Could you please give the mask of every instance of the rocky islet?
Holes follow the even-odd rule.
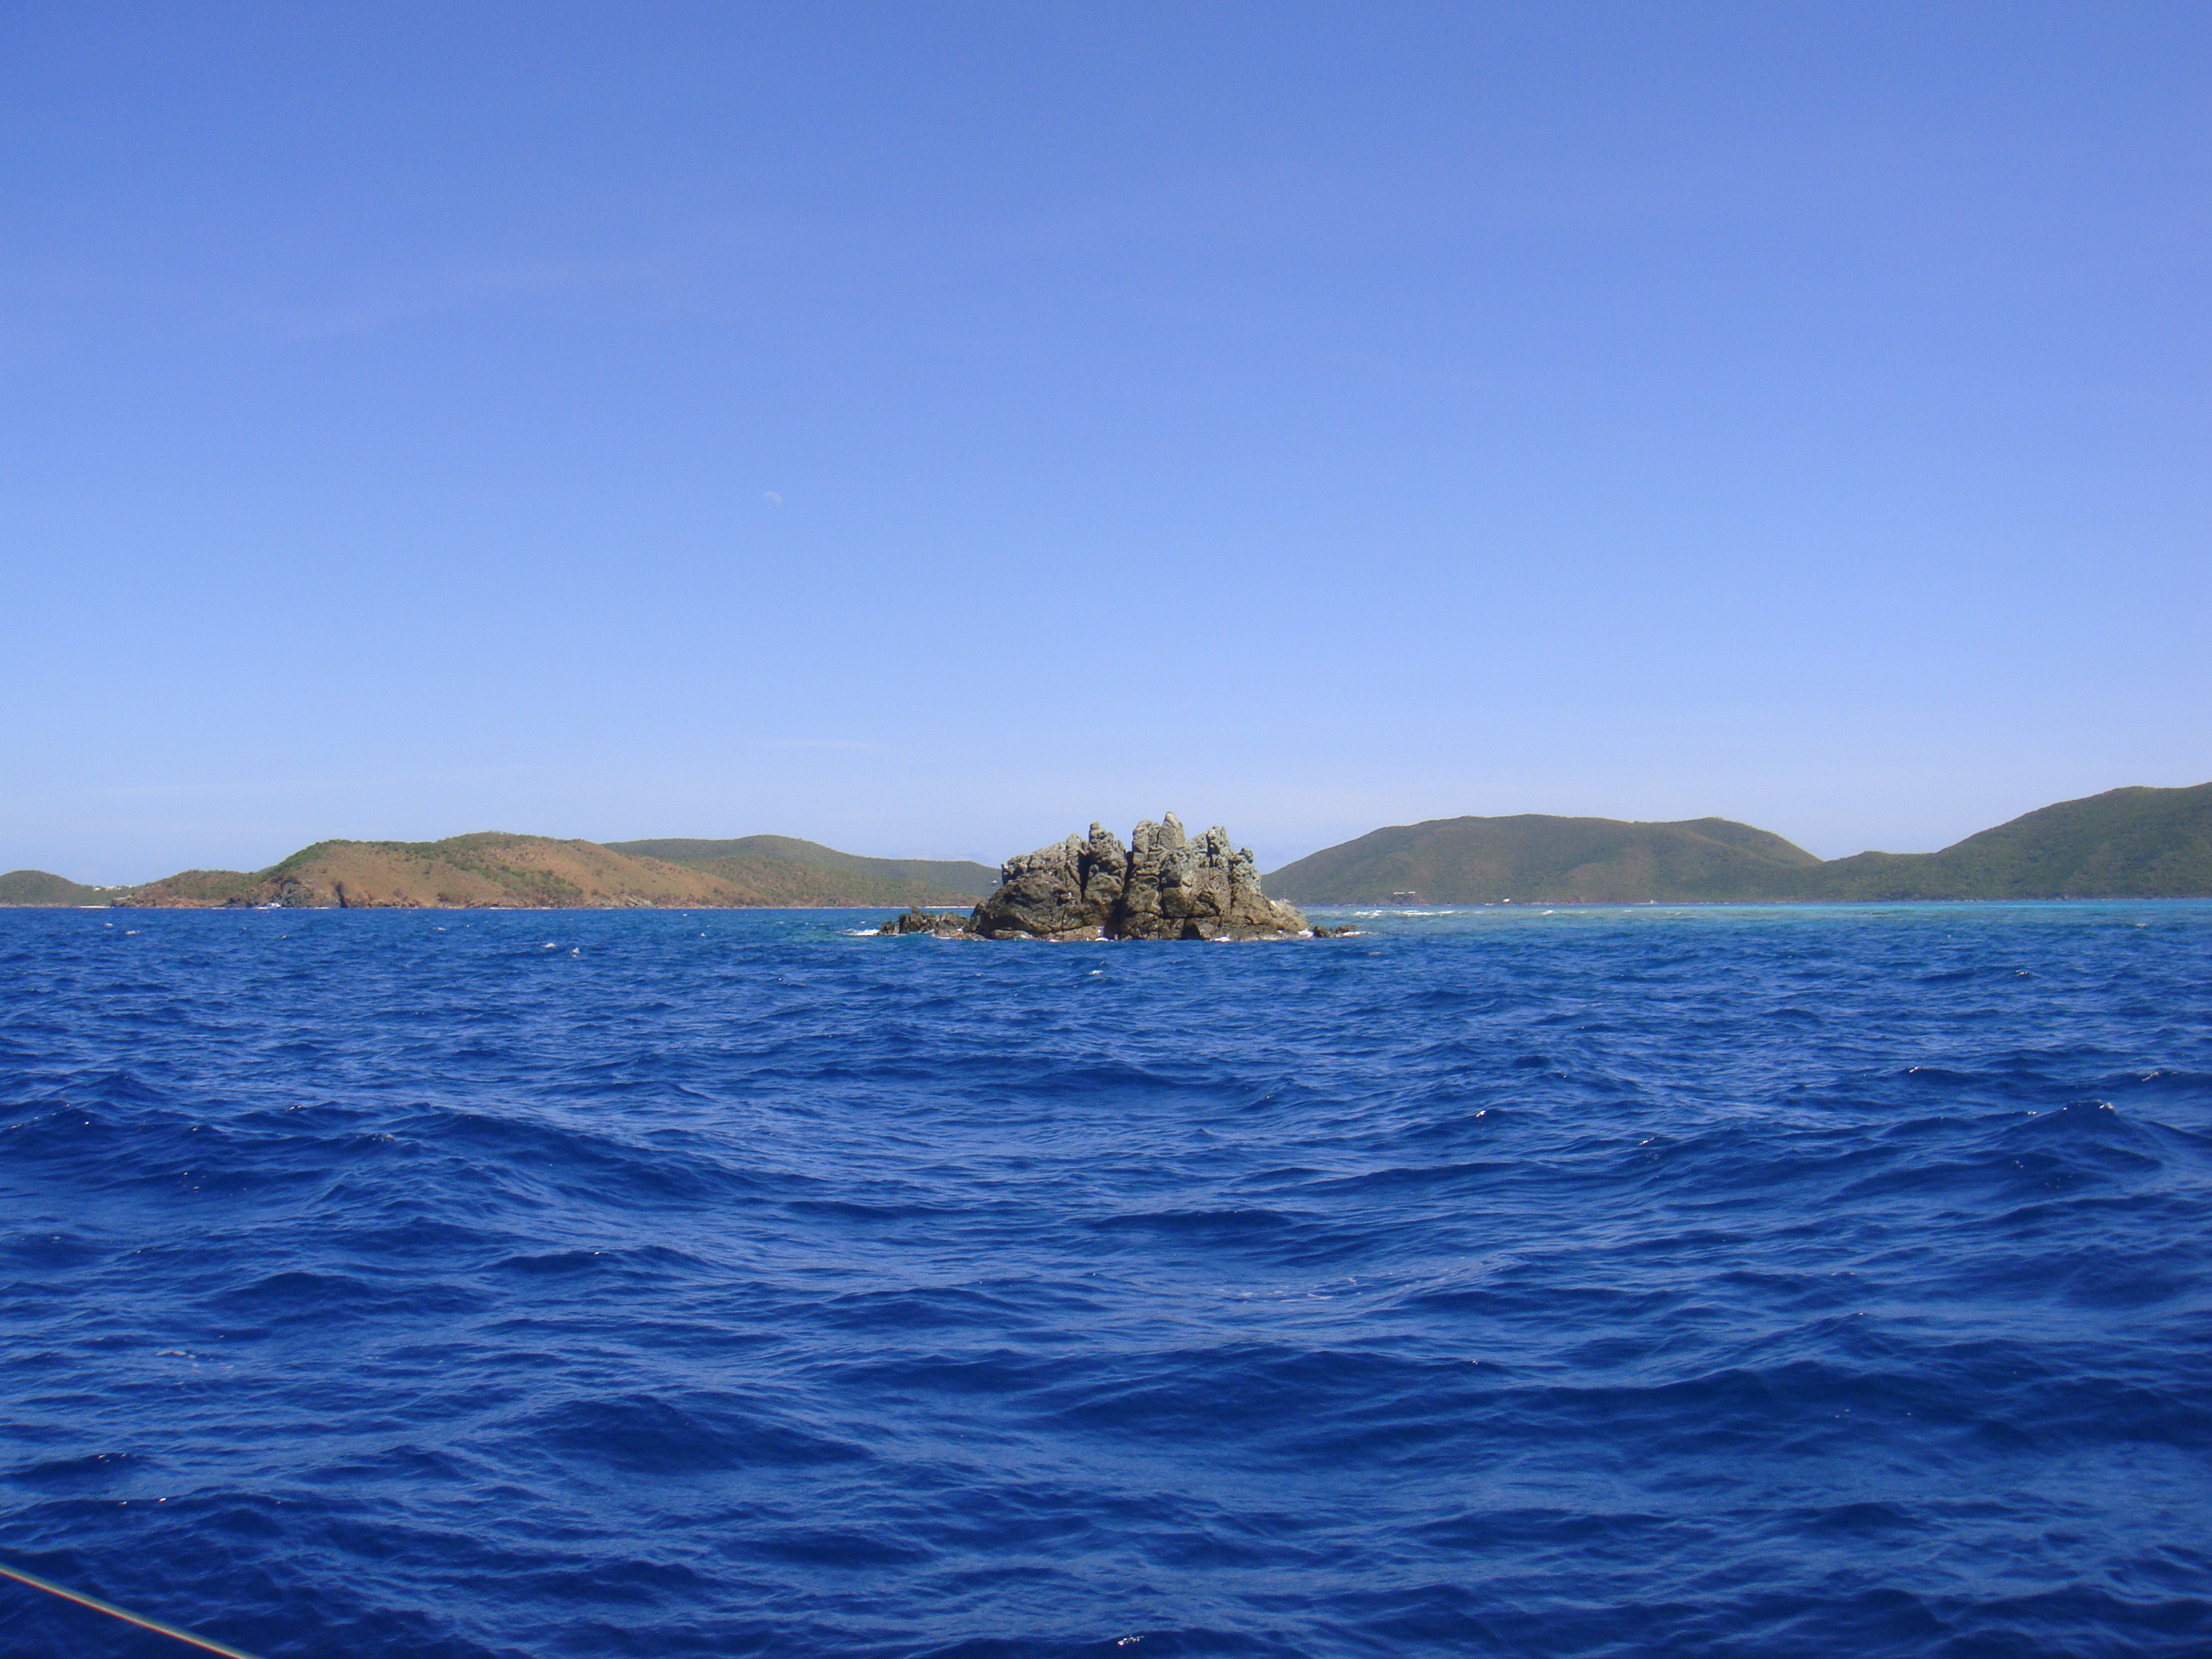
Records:
[[[1112,832],[1095,822],[1088,832],[1014,858],[1000,867],[1000,886],[969,915],[914,909],[882,927],[880,933],[1062,940],[1106,939],[1246,939],[1299,936],[1315,933],[1299,910],[1267,897],[1249,849],[1232,847],[1227,830],[1218,825],[1192,839],[1174,813],[1161,821],[1138,823],[1127,848]]]

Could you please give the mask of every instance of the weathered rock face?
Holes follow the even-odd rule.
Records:
[[[1033,936],[1066,939],[1106,937],[1103,929],[1112,911],[1109,890],[1118,891],[1119,882],[1092,865],[1088,844],[1072,835],[1066,842],[1012,859],[1000,867],[1001,884],[974,913],[974,930],[986,938]],[[1085,891],[1091,885],[1098,898]]]
[[[886,935],[927,933],[939,937],[973,936],[972,915],[950,911],[926,911],[917,905],[910,907],[908,912],[884,923],[876,932]]]
[[[1112,833],[1094,823],[1087,839],[1077,836],[1011,860],[1001,868],[1001,886],[975,909],[971,929],[985,938],[1106,939],[1251,939],[1301,934],[1309,931],[1305,919],[1297,909],[1266,898],[1249,850],[1232,848],[1225,830],[1214,827],[1194,842],[1171,812],[1163,823],[1140,822],[1127,850]]]

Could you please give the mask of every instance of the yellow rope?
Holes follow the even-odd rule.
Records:
[[[135,1613],[115,1605],[0,1563],[0,1577],[5,1577],[229,1659],[255,1659],[255,1656],[210,1638],[201,1637],[161,1621]]]

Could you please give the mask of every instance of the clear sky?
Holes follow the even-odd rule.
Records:
[[[2212,9],[2201,4],[10,4],[0,11],[0,864],[117,882],[199,864],[253,868],[322,836],[424,838],[490,827],[599,838],[787,833],[868,854],[1000,858],[1100,818],[1224,820],[1268,866],[1389,822],[1522,811],[1744,818],[1827,854],[1929,849],[2057,798],[2211,779]]]

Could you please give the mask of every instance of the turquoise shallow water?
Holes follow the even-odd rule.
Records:
[[[0,913],[0,1557],[280,1659],[671,1655],[2199,1655],[2212,1646],[2212,903],[1374,912],[1352,941],[1049,946],[848,937],[856,913]],[[15,1655],[150,1655],[181,1650],[0,1584],[0,1647]]]

